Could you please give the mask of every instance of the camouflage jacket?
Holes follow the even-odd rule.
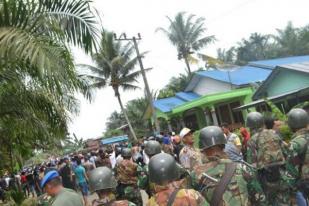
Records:
[[[112,168],[111,162],[110,161],[109,156],[105,155],[107,156],[98,157],[95,162],[95,166],[98,167],[102,167],[106,166],[107,167]]]
[[[248,142],[247,155],[247,162],[253,165],[258,169],[266,168],[267,167],[273,165],[284,165],[285,163],[285,159],[282,150],[281,146],[280,137],[279,136],[275,134],[273,130],[269,130],[265,129],[264,130],[260,130],[252,136]]]
[[[135,204],[129,201],[125,200],[119,200],[117,201],[115,196],[114,194],[110,194],[108,195],[103,199],[96,199],[92,201],[92,206],[135,206]]]
[[[45,193],[46,194],[43,194],[38,197],[37,198],[37,204],[35,205],[40,206],[50,206],[52,203],[54,199],[55,198],[53,198]]]
[[[172,204],[174,206],[207,206],[210,204],[208,204],[200,193],[192,189],[180,189],[177,193],[175,198]],[[174,183],[170,183],[169,185],[156,187],[156,194],[152,197],[149,200],[147,204],[149,206],[166,206],[168,202],[170,197],[175,190]],[[178,184],[177,182],[176,185]]]
[[[231,160],[227,159],[227,156],[224,155],[220,156],[208,157],[209,162],[205,164],[201,165],[197,165],[194,169],[191,174],[193,183],[197,190],[200,191],[207,201],[210,202],[214,194],[213,193],[221,178],[224,174],[226,165],[232,162]],[[247,186],[247,182],[245,180],[242,165],[238,164],[235,172],[223,195],[223,206],[246,206],[250,205],[248,194]],[[218,182],[204,177],[203,172],[210,176],[218,180]]]
[[[305,180],[305,179],[309,180],[309,148],[308,150],[309,142],[308,144],[309,138],[309,130],[307,129],[301,129],[294,134],[293,137],[292,141],[290,142],[289,155],[288,159],[289,159],[287,167],[289,171],[289,173],[293,175],[295,178]],[[300,169],[299,171],[300,167],[301,165],[301,171]]]
[[[186,145],[185,145],[180,152],[179,157],[180,164],[186,169],[190,170],[191,171],[195,165],[201,164],[202,162],[202,156],[199,150],[193,147]]]
[[[156,184],[150,181],[149,180],[148,165],[144,165],[143,167],[139,165],[137,170],[138,172],[138,180],[137,184],[140,189],[146,190],[149,195],[154,194],[155,192],[155,187],[159,187]],[[181,165],[177,164],[179,168],[180,174],[181,179],[172,183],[170,184],[175,188],[188,188],[190,185],[191,187],[191,180],[190,176],[187,171]]]
[[[137,169],[138,165],[132,161],[130,160],[125,159],[120,162],[120,163],[116,165],[116,177],[118,181],[119,182],[123,184],[132,184],[136,185],[137,183]]]

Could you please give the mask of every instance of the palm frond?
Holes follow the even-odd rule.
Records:
[[[140,87],[130,84],[122,84],[121,87],[124,91],[133,90],[139,89]]]
[[[198,40],[194,42],[193,41],[192,48],[192,49],[197,51],[215,41],[216,41],[215,36],[211,35],[213,36],[208,36]]]
[[[85,49],[86,52],[91,52],[94,47],[95,49],[95,40],[98,36],[99,33],[96,24],[95,15],[91,12],[89,2],[91,1],[85,0],[39,0],[39,4],[42,5],[42,16],[46,16],[48,18],[56,21],[53,21],[54,27],[62,30],[66,38],[74,45],[80,46]]]

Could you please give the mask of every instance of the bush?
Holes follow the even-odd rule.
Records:
[[[26,199],[23,192],[21,191],[15,190],[11,190],[9,193],[11,198],[13,199],[16,205],[21,205],[24,200]]]
[[[195,148],[199,148],[199,140],[200,130],[196,130],[198,131],[195,131],[193,135],[194,137],[194,146]]]
[[[291,139],[293,134],[293,133],[289,127],[287,127],[289,126],[285,124],[281,126],[280,129],[280,133],[282,137],[282,139],[288,143]]]

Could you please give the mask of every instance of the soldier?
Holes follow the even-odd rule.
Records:
[[[250,183],[254,184],[258,180],[266,197],[266,201],[271,205],[287,205],[290,200],[289,193],[289,187],[285,180],[288,178],[285,173],[285,158],[281,146],[281,141],[280,137],[271,130],[264,128],[264,119],[262,115],[258,112],[250,112],[247,117],[247,127],[249,127],[252,135],[248,142],[247,159],[248,163],[252,164],[257,170],[257,174],[256,180],[252,180]],[[257,192],[263,195],[260,190],[261,188],[256,188]]]
[[[105,150],[106,149],[102,150],[104,149],[100,149],[98,153],[99,157],[95,160],[95,166],[98,167],[106,166],[110,168],[112,168],[112,165],[110,160],[109,155]]]
[[[149,176],[150,180],[156,184],[155,187],[156,194],[150,198],[147,204],[149,206],[194,206],[205,206],[209,205],[201,195],[196,191],[192,189],[178,189],[173,187],[174,181],[179,178],[179,173],[177,165],[175,159],[170,155],[165,153],[161,153],[154,156],[150,159],[149,166]]]
[[[216,126],[208,126],[201,130],[199,138],[199,147],[203,153],[208,157],[208,162],[202,165],[197,165],[192,173],[192,176],[196,187],[210,204],[212,206],[222,205],[227,206],[246,206],[250,205],[247,188],[247,184],[245,180],[242,165],[238,163],[232,162],[224,151],[224,148],[226,143],[226,139],[221,129]]]
[[[106,167],[100,167],[91,171],[89,175],[89,182],[90,188],[92,192],[96,192],[99,198],[94,200],[93,199],[92,206],[101,206],[105,205],[114,206],[135,206],[135,204],[126,200],[116,200],[116,196],[114,192],[116,188],[117,184],[117,183],[114,177],[110,168]]]
[[[288,162],[287,167],[289,171],[295,178],[297,182],[297,188],[299,191],[297,194],[297,201],[301,201],[306,202],[305,198],[308,199],[309,191],[309,152],[308,148],[309,134],[308,126],[309,120],[308,114],[305,110],[301,109],[292,109],[288,114],[288,123],[289,127],[293,130],[294,134],[290,143],[289,154]],[[306,203],[302,205],[308,205]]]
[[[192,170],[194,166],[202,163],[202,160],[200,152],[195,148],[194,147],[194,139],[192,130],[191,130],[187,128],[183,128],[181,131],[179,136],[180,136],[184,144],[184,146],[181,150],[179,156],[180,164],[186,169],[190,171]]]
[[[119,196],[119,197],[128,199],[128,200],[133,202],[137,205],[141,205],[142,203],[141,195],[139,189],[138,191],[137,182],[137,169],[138,165],[132,161],[131,156],[132,158],[132,154],[131,149],[127,148],[122,149],[122,154],[123,160],[118,164],[117,164],[115,169],[116,175],[118,182],[117,192]]]
[[[69,206],[83,206],[84,204],[82,199],[80,195],[78,195],[75,191],[63,187],[61,182],[61,178],[57,171],[53,170],[52,170],[45,175],[41,183],[41,187],[45,190],[48,196],[45,196],[47,199],[49,195],[51,198],[50,200],[46,199],[47,202],[52,206],[58,206],[62,205]]]
[[[148,164],[147,166],[147,164],[143,166],[140,166],[139,164],[137,171],[138,169],[138,183],[137,183],[139,188],[143,189],[150,195],[154,192],[153,188],[154,188],[153,184],[149,182]],[[161,146],[159,142],[152,140],[146,142],[144,151],[149,158],[159,153],[161,153]]]

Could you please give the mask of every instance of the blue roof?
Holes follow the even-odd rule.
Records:
[[[154,101],[154,107],[165,113],[166,112],[170,112],[172,109],[185,103],[191,101],[200,97],[201,96],[193,92],[178,92],[175,97],[172,97],[161,99]]]
[[[283,65],[286,64],[291,64],[304,62],[308,62],[309,60],[309,55],[305,56],[296,56],[290,57],[280,58],[265,60],[253,61],[248,64],[249,65],[257,67],[272,69],[273,69],[277,66]]]
[[[233,70],[219,70],[203,71],[197,72],[197,74],[202,76],[207,77],[221,81],[227,82],[236,85],[243,85],[251,83],[256,82],[264,81],[268,76],[271,72],[272,71],[268,69],[264,69],[256,67],[247,66],[243,66]]]
[[[176,97],[171,97],[167,98],[161,99],[154,101],[154,107],[162,111],[163,112],[167,112],[171,111],[174,107],[178,106],[186,102],[186,101],[183,100]]]
[[[178,92],[177,94],[176,92],[176,97],[177,97],[183,100],[187,101],[191,101],[198,98],[199,97],[201,96],[193,92]]]
[[[101,140],[101,142],[103,145],[116,143],[119,142],[128,141],[128,136],[126,135],[122,136],[119,136],[108,138]]]

